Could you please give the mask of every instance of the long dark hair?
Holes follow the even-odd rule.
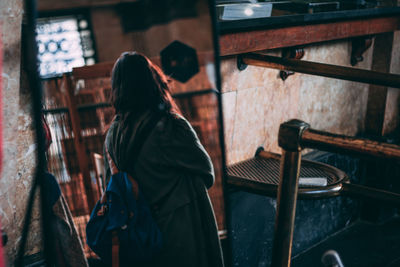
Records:
[[[113,67],[111,80],[112,86],[111,99],[111,103],[115,110],[116,114],[122,115],[125,120],[127,116],[136,118],[147,111],[171,113],[179,113],[179,110],[171,96],[167,78],[159,68],[145,56],[136,52],[124,52],[117,60]]]

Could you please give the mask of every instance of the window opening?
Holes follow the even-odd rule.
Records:
[[[39,67],[40,76],[43,78],[55,77],[67,72],[71,72],[73,67],[80,67],[86,65],[91,65],[96,63],[96,55],[91,31],[89,27],[88,19],[81,15],[75,15],[73,16],[53,17],[39,18],[37,21],[37,27],[36,29],[37,35]]]

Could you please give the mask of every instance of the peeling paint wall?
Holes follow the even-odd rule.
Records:
[[[23,0],[2,0],[0,3],[0,23],[2,23],[3,57],[3,71],[2,75],[3,81],[3,141],[4,147],[3,170],[0,181],[0,215],[2,226],[8,236],[9,240],[7,246],[5,247],[9,265],[13,265],[13,261],[15,257],[19,242],[25,213],[25,209],[36,162],[35,156],[34,133],[30,111],[31,106],[30,99],[29,90],[27,90],[27,83],[19,83],[26,78],[21,77],[21,25],[23,13]],[[40,246],[39,229],[39,219],[37,209],[36,210],[31,229],[31,234],[29,238],[27,248],[28,254],[34,253],[38,251]]]
[[[354,135],[363,130],[368,92],[368,85],[364,84],[297,73],[289,77],[285,82],[279,78],[279,71],[255,66],[248,66],[244,71],[239,71],[236,66],[236,58],[222,58],[221,74],[223,81],[223,107],[227,161],[230,164],[253,157],[256,150],[259,146],[263,146],[265,150],[280,153],[277,141],[279,125],[286,120],[297,118],[310,123],[313,128],[341,134]],[[350,66],[351,42],[347,41],[341,41],[305,47],[305,53],[304,60],[347,66]],[[364,61],[358,64],[358,68],[370,69],[372,58],[372,49],[370,48],[364,55]],[[267,54],[280,56],[280,51],[274,51]]]

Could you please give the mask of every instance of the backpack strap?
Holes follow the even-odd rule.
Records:
[[[160,120],[164,113],[159,112],[155,112],[149,120],[144,126],[143,129],[139,130],[138,134],[135,138],[134,142],[133,153],[132,157],[133,161],[136,161],[141,151],[142,147],[150,134],[156,125]]]
[[[134,153],[132,157],[134,163],[137,159],[141,151],[141,149],[147,138],[158,122],[161,119],[162,113],[158,112],[157,111],[150,119],[148,123],[139,131],[138,135],[135,139],[134,147],[133,149]],[[108,150],[107,146],[105,146],[106,152],[106,154],[108,161],[111,173],[111,175],[113,175],[119,172],[119,171]],[[133,193],[134,193],[136,199],[138,199],[139,192],[138,185],[136,181],[131,175],[127,173],[127,175],[130,180],[132,184]]]
[[[118,232],[116,231],[112,231],[112,267],[119,267],[119,243]]]
[[[111,174],[112,175],[117,174],[119,171],[111,157],[109,153],[107,147],[106,149],[106,155],[109,163]],[[127,173],[127,177],[128,177],[132,185],[132,189],[134,194],[135,199],[137,200],[139,196],[139,192],[138,185],[136,181],[131,175]],[[102,199],[101,202],[104,203],[105,203],[106,199],[105,201],[106,194],[104,193],[101,199]]]

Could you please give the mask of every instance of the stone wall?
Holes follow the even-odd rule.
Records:
[[[255,66],[248,66],[244,71],[239,71],[236,66],[236,58],[226,57],[222,59],[221,73],[223,81],[223,110],[225,126],[225,137],[228,165],[252,157],[259,146],[263,146],[268,151],[281,153],[277,141],[279,125],[288,119],[297,118],[310,123],[313,128],[340,134],[355,135],[363,131],[366,112],[368,93],[368,84],[359,83],[296,73],[283,82],[279,77],[279,71]],[[346,66],[350,66],[351,41],[338,41],[322,44],[306,46],[304,60]],[[390,89],[387,101],[387,110],[384,129],[387,133],[397,128],[399,123],[399,93],[397,89]],[[395,41],[393,49],[392,66],[392,73],[400,72],[399,46]],[[357,68],[370,69],[372,61],[372,47],[364,55],[364,62],[358,63]],[[273,51],[267,53],[280,57],[280,51]],[[394,40],[399,38],[398,32]]]
[[[31,109],[29,90],[27,90],[27,83],[20,83],[21,79],[24,80],[21,76],[21,25],[23,13],[22,0],[4,0],[0,2],[0,22],[2,25],[1,35],[3,43],[3,72],[1,73],[3,81],[2,89],[3,117],[3,153],[2,172],[0,182],[0,213],[1,223],[3,228],[7,234],[9,239],[7,246],[5,247],[9,265],[12,265],[19,244],[27,200],[36,164],[34,138],[30,111]],[[38,213],[36,208],[27,248],[29,254],[37,252],[40,247]]]

